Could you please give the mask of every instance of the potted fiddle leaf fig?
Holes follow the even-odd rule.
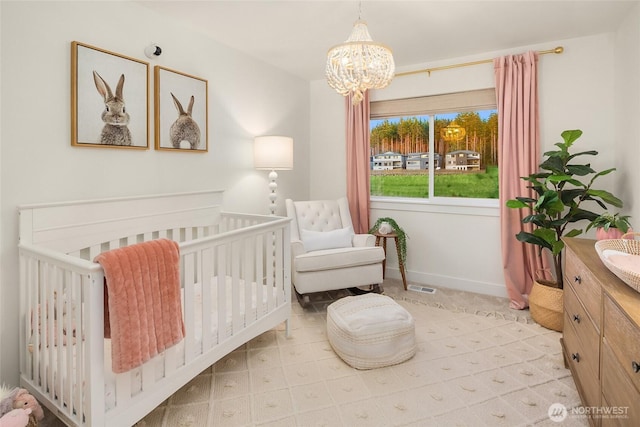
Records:
[[[598,178],[613,172],[615,167],[597,173],[590,164],[576,161],[584,156],[595,156],[599,152],[592,150],[575,153],[571,152],[573,144],[582,134],[582,130],[566,130],[560,134],[564,141],[556,144],[557,149],[543,153],[543,162],[538,166],[541,171],[521,178],[529,183],[535,197],[517,197],[507,202],[508,208],[525,209],[529,212],[523,217],[522,222],[532,224],[534,229],[530,232],[523,230],[515,235],[518,241],[538,246],[539,257],[549,254],[553,263],[552,270],[553,278],[547,281],[540,277],[535,277],[534,286],[529,296],[529,305],[532,318],[543,326],[556,330],[562,330],[562,306],[563,270],[562,254],[564,246],[563,237],[572,237],[582,234],[582,229],[576,227],[578,222],[595,220],[600,214],[589,210],[594,203],[606,211],[606,204],[620,208],[624,205],[621,200],[607,191],[594,188],[594,183]]]

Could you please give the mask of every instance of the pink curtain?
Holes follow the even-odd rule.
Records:
[[[537,273],[544,268],[536,246],[519,242],[515,236],[521,230],[531,231],[533,227],[529,224],[523,225],[520,220],[529,213],[524,210],[507,208],[505,202],[518,196],[532,196],[533,192],[521,178],[537,171],[540,159],[540,146],[537,83],[537,64],[538,56],[536,52],[528,52],[520,55],[506,56],[494,59],[494,63],[498,112],[498,156],[500,168],[499,184],[500,188],[500,205],[502,256],[505,283],[510,300],[510,308],[523,309],[528,307],[528,297]]]
[[[345,97],[346,115],[346,140],[347,184],[347,197],[355,233],[367,233],[369,229],[369,212],[370,204],[369,200],[370,186],[369,164],[370,152],[369,116],[370,112],[368,91],[365,91],[363,100],[355,106],[352,103],[352,94]]]

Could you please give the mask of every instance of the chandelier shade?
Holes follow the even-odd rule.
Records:
[[[391,50],[384,45],[373,41],[368,31],[366,22],[362,20],[357,20],[349,37],[344,43],[335,46],[328,50],[326,69],[326,76],[328,84],[340,94],[346,96],[353,93],[353,104],[356,105],[362,101],[364,92],[369,89],[380,89],[389,85],[395,73],[395,64]]]

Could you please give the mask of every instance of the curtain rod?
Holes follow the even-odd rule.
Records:
[[[437,67],[405,72],[396,73],[394,77],[398,77],[416,74],[423,73],[427,73],[429,77],[432,71],[435,71],[457,68],[476,65],[493,62],[493,59],[488,59],[484,60],[469,62]],[[540,55],[553,53],[555,54],[559,54],[563,53],[564,49],[562,46],[560,46],[553,49],[541,51],[536,52]]]

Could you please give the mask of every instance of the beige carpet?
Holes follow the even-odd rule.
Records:
[[[570,373],[564,368],[559,341],[561,334],[543,328],[532,322],[527,311],[509,310],[505,299],[442,289],[433,294],[404,291],[400,281],[385,280],[384,293],[394,298],[415,317],[418,353],[404,364],[363,372],[351,368],[335,355],[326,338],[326,306],[345,292],[315,294],[310,308],[303,309],[295,302],[293,306],[292,333],[290,338],[285,338],[283,326],[265,333],[233,352],[198,376],[136,425],[140,427],[241,426],[515,426],[525,425],[554,426],[559,424],[550,420],[548,410],[553,403],[560,403],[569,409],[581,404]],[[570,413],[561,426],[586,426],[588,421]]]

